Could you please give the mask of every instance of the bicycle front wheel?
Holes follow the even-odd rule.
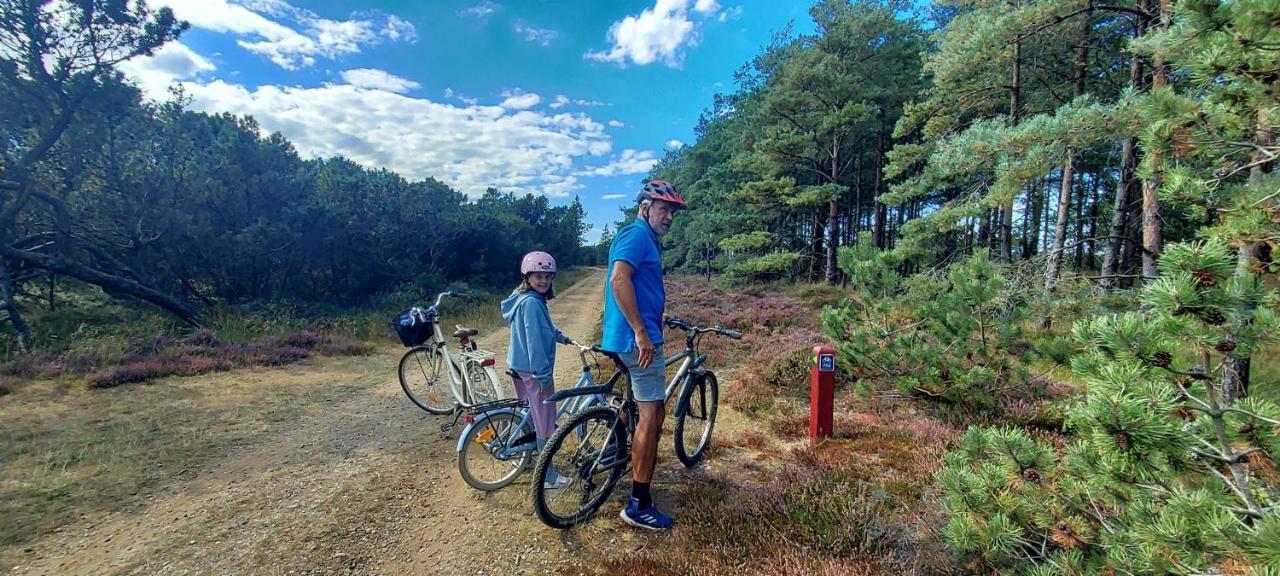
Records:
[[[533,477],[533,499],[535,511],[541,521],[552,528],[565,529],[589,519],[609,496],[628,463],[625,425],[620,420],[616,409],[601,406],[588,409],[574,415],[550,437],[535,466]]]
[[[534,433],[529,426],[521,426],[521,417],[506,411],[485,416],[470,427],[462,442],[462,448],[458,456],[459,473],[467,484],[478,490],[491,491],[500,489],[512,483],[526,467],[533,452]],[[508,456],[502,453],[525,443],[530,444],[529,448]]]
[[[399,362],[399,381],[405,393],[416,406],[432,414],[443,415],[453,413],[457,403],[450,388],[448,369],[445,358],[435,346],[416,346],[407,351]]]
[[[692,467],[701,461],[710,445],[713,430],[718,409],[718,383],[713,373],[707,372],[698,375],[690,375],[677,403],[675,424],[673,436],[676,457],[687,467]]]

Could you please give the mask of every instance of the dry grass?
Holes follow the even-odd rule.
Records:
[[[717,460],[743,448],[768,461],[769,474],[750,474],[750,462],[737,469],[720,467],[695,473],[690,481],[674,484],[674,501],[669,505],[679,524],[670,534],[642,535],[640,547],[601,550],[592,559],[593,568],[570,570],[565,574],[871,574],[942,573],[956,570],[936,533],[937,513],[927,492],[945,451],[958,438],[959,429],[906,403],[884,398],[862,398],[852,393],[848,380],[839,381],[834,421],[835,437],[814,447],[803,440],[808,427],[808,357],[814,345],[826,342],[816,327],[820,306],[839,297],[835,289],[821,286],[735,292],[708,285],[699,278],[668,278],[669,312],[698,322],[723,323],[746,334],[742,341],[704,341],[714,369],[733,366],[733,378],[722,378],[725,402],[755,420],[749,429],[718,440]]]
[[[256,442],[306,415],[320,412],[368,383],[360,383],[359,357],[326,361],[326,383],[318,386],[316,373],[305,363],[286,370],[253,368],[192,378],[162,379],[150,385],[93,390],[59,381],[39,381],[22,387],[0,399],[0,421],[5,423],[0,445],[0,521],[0,567],[27,542],[75,521],[142,502],[153,487],[194,473],[197,467],[225,449]],[[350,368],[351,378],[341,377]]]

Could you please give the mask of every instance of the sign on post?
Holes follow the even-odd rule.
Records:
[[[810,364],[811,377],[810,402],[809,435],[811,442],[816,442],[823,438],[831,437],[833,433],[833,407],[835,360],[835,352],[830,346],[814,346]]]

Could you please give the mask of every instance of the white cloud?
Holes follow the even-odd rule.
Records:
[[[163,46],[151,56],[137,58],[124,62],[119,66],[120,70],[136,82],[146,96],[153,100],[164,100],[168,98],[168,88],[178,81],[195,79],[203,73],[214,71],[216,66],[180,42],[174,41]]]
[[[527,93],[520,90],[504,91],[502,95],[506,97],[500,105],[503,108],[518,110],[524,110],[535,106],[541,102],[541,96],[535,93]]]
[[[345,83],[361,88],[390,91],[389,92],[401,93],[416,89],[420,87],[419,83],[376,69],[360,68],[343,71],[341,75]]]
[[[719,14],[718,21],[722,23],[739,19],[743,13],[743,7],[739,5],[725,10]]]
[[[457,11],[459,15],[468,16],[482,19],[486,18],[491,14],[497,11],[501,7],[494,3],[486,0],[475,5]]]
[[[602,200],[613,200],[625,198],[629,196],[628,194],[606,194],[601,197]]]
[[[564,195],[581,188],[574,170],[575,162],[608,154],[612,145],[604,126],[583,114],[545,114],[527,110],[510,111],[498,106],[458,106],[376,89],[364,89],[344,84],[307,88],[264,85],[253,89],[219,80],[206,83],[183,83],[196,110],[253,115],[265,132],[282,132],[306,157],[344,156],[369,167],[385,167],[412,179],[434,177],[474,196],[491,186],[519,193]]]
[[[470,106],[474,106],[478,103],[478,99],[466,96],[456,92],[450,87],[445,87],[444,94],[445,98],[457,100],[462,102]]]
[[[564,95],[557,95],[548,106],[553,109],[558,109],[569,104],[574,104],[583,107],[590,107],[609,106],[607,102],[583,99],[571,99]]]
[[[357,18],[339,21],[319,17],[315,12],[293,6],[280,0],[157,0],[156,6],[170,6],[178,18],[189,22],[195,27],[239,36],[236,43],[246,50],[264,56],[282,68],[293,70],[313,65],[318,57],[331,58],[360,52],[363,46],[374,44],[385,38],[395,41],[416,41],[416,31],[412,24],[398,17],[377,13],[369,13]]]
[[[610,119],[607,123],[608,126],[616,128],[620,128],[625,127],[624,123],[618,120],[614,119]]]
[[[631,149],[624,149],[621,155],[615,158],[608,164],[576,172],[575,174],[581,176],[611,176],[632,174],[647,173],[657,161],[655,153],[651,151],[639,151]]]
[[[548,46],[561,34],[557,30],[532,27],[518,21],[514,26],[515,31],[523,37],[526,41],[535,42],[544,47]]]
[[[623,65],[629,60],[638,65],[646,65],[659,61],[670,67],[680,67],[684,57],[682,47],[697,45],[699,38],[694,21],[690,17],[691,2],[694,13],[703,16],[711,16],[720,8],[716,0],[661,0],[657,0],[653,7],[642,11],[639,15],[628,15],[623,20],[613,23],[608,32],[608,40],[614,44],[608,51],[589,51],[583,56],[589,59]]]
[[[673,140],[668,140],[665,144],[666,147],[670,149],[676,149],[684,147],[686,145],[682,141],[675,139],[671,139]]]

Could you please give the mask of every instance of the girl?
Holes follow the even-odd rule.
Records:
[[[556,407],[543,401],[554,392],[555,343],[573,344],[573,342],[555,327],[551,320],[546,301],[554,297],[553,280],[557,270],[555,260],[545,252],[535,251],[524,255],[520,267],[522,282],[501,305],[502,318],[510,325],[510,342],[507,362],[509,369],[515,373],[514,384],[517,397],[528,402],[533,418],[538,448],[542,449],[555,427]],[[546,482],[549,487],[560,487],[568,483],[570,479],[560,475],[554,468],[548,471]]]

